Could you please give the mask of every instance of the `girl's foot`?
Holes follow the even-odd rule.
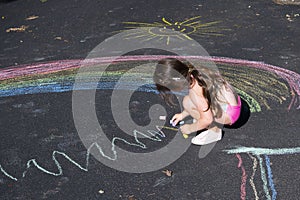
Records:
[[[205,131],[194,137],[191,141],[193,144],[198,145],[204,145],[221,140],[222,138],[222,130],[218,128],[218,129],[211,130],[211,129]]]

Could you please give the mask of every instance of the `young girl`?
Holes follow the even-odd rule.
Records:
[[[203,145],[221,140],[222,136],[222,129],[217,126],[223,125],[231,125],[237,121],[239,117],[241,109],[241,100],[232,87],[226,80],[224,80],[218,71],[202,67],[198,70],[193,66],[174,58],[167,58],[159,61],[155,69],[154,79],[157,89],[168,105],[174,105],[172,98],[173,98],[171,91],[181,91],[188,87],[188,95],[183,98],[183,106],[184,110],[180,113],[174,115],[171,120],[171,124],[175,125],[189,115],[194,119],[192,124],[186,124],[180,127],[181,133],[186,134],[207,129],[207,130],[194,137],[191,142],[198,145]]]

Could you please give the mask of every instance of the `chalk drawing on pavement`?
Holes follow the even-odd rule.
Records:
[[[166,136],[162,129],[164,129],[178,132],[178,129],[176,128],[165,126],[156,126],[156,130],[148,130],[146,134],[140,131],[136,130],[133,131],[134,138],[135,142],[130,142],[122,138],[118,137],[114,137],[111,142],[111,146],[112,156],[108,155],[108,153],[105,153],[100,144],[93,142],[86,151],[85,162],[84,164],[80,164],[64,152],[55,150],[52,153],[52,159],[57,169],[57,173],[44,168],[41,163],[40,165],[36,159],[31,159],[26,162],[26,168],[23,172],[21,177],[24,178],[31,167],[35,167],[42,172],[54,176],[59,176],[63,175],[63,170],[62,166],[58,160],[58,157],[63,157],[71,163],[78,168],[83,171],[88,172],[89,168],[90,159],[91,151],[96,148],[100,155],[109,160],[114,161],[119,157],[116,150],[115,151],[116,142],[122,142],[128,145],[139,148],[143,149],[147,149],[146,144],[139,140],[140,135],[149,140],[157,142],[161,142],[163,137],[164,139]],[[6,171],[3,165],[0,164],[0,172],[12,180],[17,181],[20,179]]]
[[[272,103],[277,109],[279,105],[283,105],[289,110],[295,108],[300,109],[300,75],[295,72],[275,66],[259,62],[217,57],[183,56],[177,58],[188,59],[192,59],[201,64],[207,61],[212,61],[216,63],[223,77],[229,81],[237,90],[240,95],[248,104],[252,112],[259,112],[263,109],[272,109]],[[5,68],[0,70],[0,97],[41,93],[66,92],[73,90],[74,78],[82,60],[63,60],[59,61],[54,61],[46,63],[40,63],[29,65],[16,66]],[[111,57],[95,58],[88,61],[93,65],[99,65],[114,62],[115,70],[106,71],[102,76],[102,81],[98,85],[98,89],[114,89],[115,84],[118,80],[125,72],[124,68],[137,62],[147,62],[153,68],[158,60],[170,56],[160,55],[147,55],[145,56],[124,56],[120,58]],[[143,92],[150,92],[157,93],[151,74],[144,72],[136,72],[128,76],[128,82],[118,89],[129,90],[138,84],[144,86],[139,89]],[[82,89],[85,90],[91,88],[91,83],[87,82],[82,84]],[[88,81],[89,77],[97,76],[96,72],[93,74],[85,74]]]
[[[161,22],[148,23],[142,22],[122,22],[126,25],[125,29],[138,29],[135,33],[128,34],[125,39],[137,39],[142,41],[159,40],[166,42],[167,46],[169,44],[172,38],[175,38],[183,40],[192,40],[189,35],[200,36],[200,37],[211,36],[222,36],[223,34],[222,32],[230,29],[221,28],[217,26],[221,21],[216,21],[208,22],[204,23],[200,20],[201,16],[194,16],[196,17],[189,18],[183,21],[178,21],[172,22],[172,20],[169,20],[164,17],[161,20]],[[180,31],[181,35],[175,33]],[[172,32],[166,30],[168,29],[172,30]]]
[[[238,147],[233,149],[227,150],[222,150],[228,154],[234,154],[238,159],[238,166],[241,170],[242,178],[241,176],[240,196],[242,200],[248,199],[246,192],[247,180],[249,177],[249,182],[252,189],[255,200],[258,200],[259,198],[256,185],[254,179],[259,166],[260,172],[260,178],[263,183],[262,187],[263,189],[265,198],[269,200],[275,200],[277,196],[278,192],[276,189],[275,184],[273,178],[273,174],[271,166],[270,156],[282,155],[295,154],[300,154],[300,147],[290,148],[278,148],[274,149],[266,148],[244,147]],[[246,174],[245,166],[243,164],[243,160],[241,154],[248,155],[252,161],[252,173],[250,176]]]

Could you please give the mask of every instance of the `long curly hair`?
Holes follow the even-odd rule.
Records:
[[[197,83],[202,89],[203,94],[208,104],[207,112],[210,108],[216,118],[221,117],[222,111],[220,104],[219,92],[221,91],[223,86],[227,89],[234,91],[233,89],[221,75],[217,70],[211,69],[201,66],[197,69],[191,64],[187,62],[183,62],[177,59],[173,58],[166,58],[159,61],[156,67],[153,79],[155,83],[156,87],[160,94],[167,104],[171,106],[175,105],[173,100],[175,95],[170,91],[179,91],[183,90],[186,86],[189,88],[193,87],[193,85]]]

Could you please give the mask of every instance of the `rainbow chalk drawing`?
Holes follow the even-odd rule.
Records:
[[[132,73],[127,82],[119,88],[114,88],[115,82],[125,73],[124,66],[132,65],[137,62],[144,62],[149,64],[149,67],[154,67],[157,60],[167,57],[175,57],[185,59],[192,59],[199,62],[199,64],[204,64],[208,61],[212,61],[216,63],[221,73],[237,90],[242,97],[250,106],[251,112],[259,112],[263,108],[272,110],[270,102],[274,102],[279,104],[283,104],[289,100],[288,110],[293,108],[300,109],[300,102],[299,98],[300,94],[300,75],[292,71],[260,62],[226,58],[193,56],[182,56],[148,55],[146,56],[123,56],[119,58],[113,57],[106,57],[91,59],[88,61],[92,65],[99,65],[114,62],[113,70],[107,71],[102,77],[101,84],[98,84],[98,89],[124,89],[129,90],[138,84],[145,85],[140,90],[144,92],[157,92],[153,83],[151,74],[144,72],[140,72]],[[72,91],[75,77],[77,71],[81,65],[82,60],[62,60],[52,62],[10,67],[6,68],[0,70],[0,97],[30,94],[42,93],[63,92]],[[84,90],[91,88],[88,82],[84,82],[81,89]],[[95,74],[86,74],[87,81],[89,77],[97,76],[96,71]]]
[[[242,172],[241,191],[240,190],[242,200],[246,199],[246,186],[247,176],[246,171],[242,163],[243,163],[241,154],[247,154],[251,159],[253,163],[252,172],[249,180],[255,199],[256,200],[260,199],[257,192],[257,188],[254,182],[254,178],[256,174],[258,163],[260,169],[261,179],[263,183],[263,189],[266,199],[271,200],[275,200],[277,196],[277,192],[275,188],[271,166],[271,164],[269,156],[281,155],[294,154],[300,154],[300,147],[290,148],[284,148],[272,149],[266,148],[244,147],[239,147],[229,150],[222,150],[230,154],[235,154],[239,161],[238,164],[238,168],[241,168]]]

